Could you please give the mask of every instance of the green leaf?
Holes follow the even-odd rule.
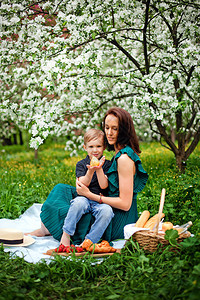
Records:
[[[193,272],[191,272],[195,275],[199,276],[200,278],[200,264],[199,264],[195,266],[194,267]]]
[[[111,295],[105,298],[108,299],[117,299],[121,296],[120,295],[114,294],[112,295]]]
[[[149,258],[147,257],[143,254],[139,256],[139,261],[143,263],[143,262],[147,262],[148,263],[149,262]]]
[[[200,239],[198,237],[194,236],[195,237],[190,237],[186,239],[182,240],[184,241],[180,243],[181,246],[185,248],[196,246],[197,246],[199,245],[200,247]]]
[[[169,229],[171,230],[166,230],[164,238],[169,241],[169,242],[172,246],[176,246],[177,244],[177,240],[176,240],[178,237],[178,231],[173,229]]]
[[[95,39],[96,35],[96,33],[94,31],[92,34],[92,39]]]

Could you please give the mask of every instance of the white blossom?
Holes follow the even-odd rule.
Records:
[[[198,17],[198,11],[191,5],[184,6],[178,1],[174,1],[173,18],[170,14],[172,7],[170,2],[151,0],[150,5],[150,16],[148,24],[147,45],[147,59],[149,59],[149,67],[145,58],[143,39],[143,32],[145,16],[145,1],[122,1],[96,0],[80,1],[68,0],[38,3],[39,7],[49,13],[48,17],[39,14],[33,18],[27,18],[27,14],[32,15],[31,6],[33,2],[29,1],[14,1],[3,1],[0,7],[0,12],[4,16],[1,21],[0,60],[0,78],[1,84],[0,99],[0,107],[1,119],[6,123],[10,118],[15,125],[28,130],[32,136],[30,144],[35,149],[50,135],[69,135],[73,142],[66,145],[70,150],[75,143],[81,144],[81,133],[79,139],[75,134],[78,128],[82,134],[86,128],[99,125],[107,108],[114,105],[121,106],[130,112],[140,133],[140,137],[147,139],[151,137],[149,126],[149,120],[155,126],[154,120],[159,120],[168,128],[176,126],[176,110],[181,108],[183,119],[182,121],[185,127],[194,109],[198,117],[199,77],[200,45],[198,39],[200,29],[197,23]],[[171,32],[177,33],[176,37],[180,45],[176,47]],[[182,92],[182,100],[177,96]],[[196,130],[191,127],[191,132]],[[175,22],[177,27],[173,28]]]

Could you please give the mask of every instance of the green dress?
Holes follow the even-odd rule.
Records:
[[[135,162],[136,172],[133,180],[134,186],[133,199],[131,207],[129,211],[125,211],[113,208],[114,216],[107,228],[102,238],[110,242],[117,239],[124,239],[124,226],[136,222],[138,218],[137,207],[137,193],[141,191],[145,187],[148,177],[148,175],[142,166],[139,156],[128,146],[120,150],[112,160],[112,164],[106,175],[108,176],[109,186],[108,196],[113,197],[119,197],[119,184],[117,168],[117,160],[122,154],[126,154]],[[76,189],[75,187],[65,184],[57,184],[50,193],[47,199],[42,206],[41,219],[44,224],[55,239],[60,240],[62,235],[62,229],[70,204],[70,200],[77,196]],[[77,225],[75,234],[71,238],[74,244],[80,244],[84,239],[84,238],[89,231],[94,220],[93,216],[89,213],[84,215],[83,215]]]

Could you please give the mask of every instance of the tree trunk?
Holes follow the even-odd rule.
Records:
[[[35,149],[34,154],[34,159],[37,160],[38,158],[38,151],[39,150]]]
[[[17,145],[17,134],[15,133],[14,135],[13,133],[14,145]]]
[[[174,154],[176,158],[176,162],[177,166],[181,172],[182,173],[184,173],[186,168],[186,162],[189,157],[193,152],[198,144],[200,140],[200,128],[198,128],[196,132],[193,135],[192,140],[190,140],[190,144],[188,148],[188,142],[185,138],[185,134],[179,133],[177,136],[178,142],[178,146],[172,141],[172,137],[168,135],[165,127],[160,120],[155,120],[157,127],[162,138],[164,139],[168,146],[167,148],[171,150]]]
[[[20,145],[21,145],[25,144],[23,142],[23,138],[22,133],[19,129],[19,135],[20,141]]]
[[[171,139],[174,144],[176,140],[176,136],[175,131],[172,127],[171,132]]]
[[[181,173],[185,173],[186,165],[186,161],[185,161],[183,156],[181,155],[177,155],[176,158],[176,164]]]
[[[2,141],[3,146],[9,145],[13,145],[12,144],[11,138],[7,138],[3,137],[2,140],[3,138],[3,143]]]

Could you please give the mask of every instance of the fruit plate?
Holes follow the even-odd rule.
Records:
[[[73,253],[59,252],[55,252],[55,249],[50,249],[45,253],[43,254],[52,256],[56,255],[66,256],[67,257],[71,255],[75,255],[77,257],[85,257],[90,256],[99,258],[97,257],[104,257],[113,255],[115,253],[121,253],[121,249],[116,249],[116,252],[108,253],[93,253],[87,252]]]

